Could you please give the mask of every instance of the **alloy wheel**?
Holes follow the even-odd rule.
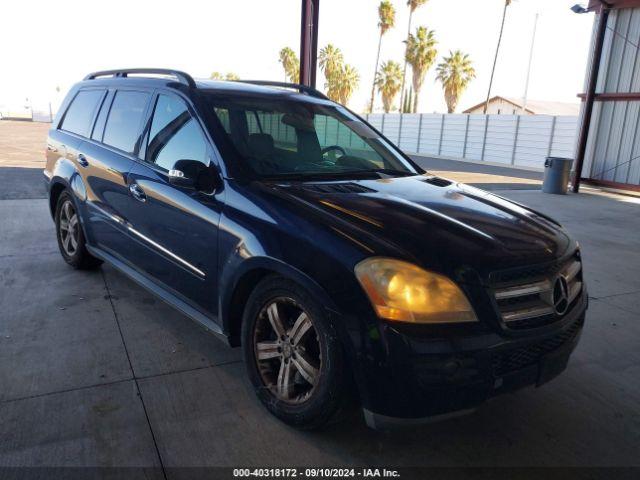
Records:
[[[60,242],[66,254],[71,257],[77,252],[79,243],[80,226],[78,216],[72,203],[70,200],[66,200],[62,206],[60,211],[59,230]]]
[[[273,300],[264,306],[259,314],[254,331],[254,351],[257,364],[263,383],[279,399],[287,403],[296,404],[306,401],[313,393],[318,381],[322,363],[318,334],[308,313],[291,298],[281,297]]]

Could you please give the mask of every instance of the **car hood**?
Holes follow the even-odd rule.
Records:
[[[352,227],[348,236],[377,254],[399,255],[424,266],[450,275],[471,269],[486,280],[491,271],[541,263],[557,259],[569,253],[575,244],[560,225],[548,217],[523,206],[482,190],[429,175],[369,180],[281,184],[276,187],[293,202],[323,213],[324,222],[337,223],[331,226],[344,230],[346,225]]]

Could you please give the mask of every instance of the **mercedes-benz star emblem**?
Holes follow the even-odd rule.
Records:
[[[554,284],[553,293],[553,304],[555,311],[558,315],[563,315],[567,311],[569,304],[569,291],[568,284],[566,279],[563,275],[559,275],[556,279]]]

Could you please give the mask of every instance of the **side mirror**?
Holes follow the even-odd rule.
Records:
[[[212,193],[220,186],[220,179],[216,171],[211,167],[205,165],[199,161],[184,159],[176,162],[173,169],[168,172],[168,179],[170,184],[181,188],[197,190],[207,194]]]
[[[186,188],[195,188],[195,184],[194,180],[186,176],[184,172],[176,169],[171,169],[173,170],[169,170],[168,175],[169,183],[175,186]]]

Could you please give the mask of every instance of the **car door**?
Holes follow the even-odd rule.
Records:
[[[139,145],[145,117],[152,96],[151,92],[142,90],[111,89],[104,100],[90,138],[84,141],[80,146],[82,168],[86,174],[87,192],[87,203],[89,211],[88,221],[91,232],[91,243],[110,255],[129,263],[135,259],[133,244],[124,211],[130,197],[127,182],[127,175],[134,162],[134,155]]]
[[[81,148],[85,138],[90,137],[96,114],[106,94],[106,88],[88,88],[77,91],[69,103],[56,129],[50,130],[47,142],[47,164],[52,169],[59,168],[58,174],[68,179],[71,188],[79,199],[85,200],[87,196],[87,183],[90,173]],[[79,202],[78,206],[82,219],[87,217],[85,202]],[[90,234],[90,229],[85,223],[85,228]]]
[[[127,180],[130,195],[125,214],[140,247],[136,262],[144,273],[188,303],[210,316],[217,315],[217,253],[218,227],[222,205],[222,188],[216,188],[206,192],[173,184],[168,173],[180,169],[185,162],[200,164],[202,169],[217,175],[217,169],[211,163],[212,154],[211,145],[194,111],[185,100],[170,92],[159,92],[154,99],[154,107],[147,126],[143,148],[140,156],[145,159],[134,163]]]

